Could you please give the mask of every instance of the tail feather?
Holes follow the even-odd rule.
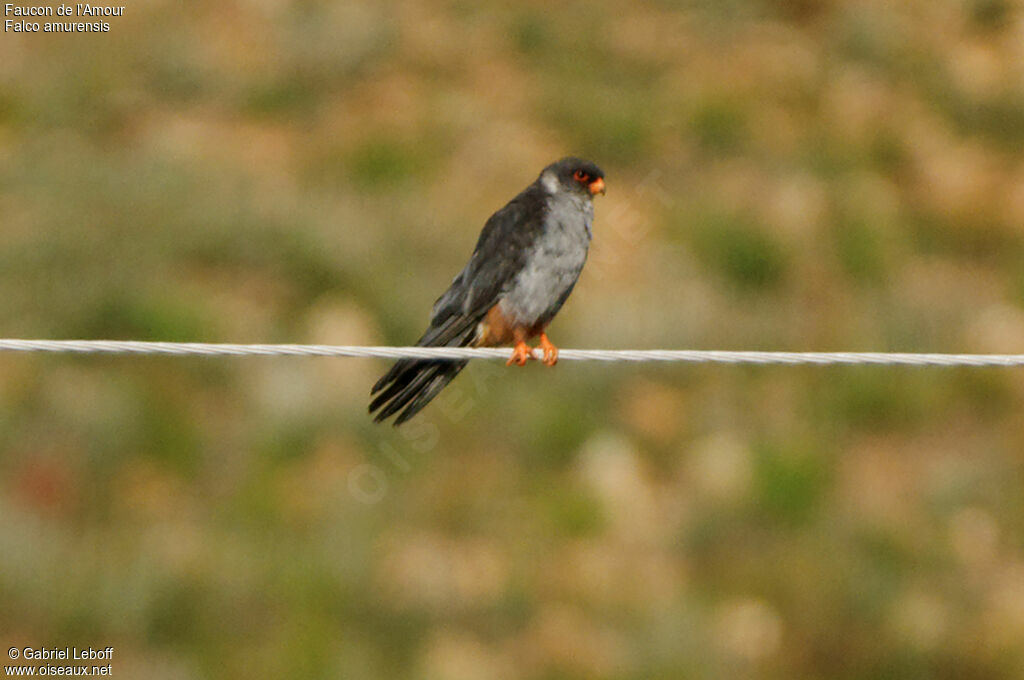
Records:
[[[420,365],[411,367],[384,390],[374,398],[370,405],[371,412],[380,409],[376,415],[378,419],[384,419],[395,413],[412,399],[429,382],[439,375],[443,375],[446,362],[430,361],[425,361]]]
[[[374,414],[374,422],[380,422],[401,411],[394,423],[396,427],[411,418],[429,403],[469,362],[465,360],[403,359],[396,362],[387,373],[376,382],[371,391],[372,398],[368,411]],[[435,327],[428,330],[417,344],[421,346],[445,346],[464,347],[473,343],[477,324],[468,319],[460,319],[461,323],[449,323],[440,329]]]
[[[423,360],[407,359],[403,359],[397,361],[374,385],[371,391],[371,395],[377,395],[371,404],[370,411],[376,410],[377,406],[385,401],[395,394],[400,388],[397,378],[402,375],[413,369],[417,362],[423,362]]]
[[[411,400],[409,404],[395,420],[395,426],[400,425],[412,417],[422,409],[454,379],[468,363],[464,361],[449,366],[445,373],[436,376]]]
[[[414,416],[421,410],[436,396],[458,375],[468,362],[464,361],[456,363],[449,362],[446,366],[436,367],[434,371],[428,371],[422,378],[417,380],[415,385],[411,385],[398,396],[404,407],[395,420],[394,425],[400,425]],[[397,411],[398,404],[396,400],[390,410]]]

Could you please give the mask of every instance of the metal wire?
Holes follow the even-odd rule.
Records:
[[[399,359],[403,358],[456,360],[463,359],[507,359],[510,355],[510,349],[492,348],[403,347],[377,347],[285,344],[228,344],[85,340],[34,340],[0,339],[0,351],[98,354],[193,356],[308,356]],[[593,350],[561,349],[559,360],[575,361],[725,363],[729,364],[848,365],[865,364],[919,366],[1024,366],[1024,355],[851,352],[783,352],[672,350]],[[540,350],[534,350],[534,358],[541,358]]]

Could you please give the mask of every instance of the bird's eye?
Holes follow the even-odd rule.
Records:
[[[582,170],[576,170],[573,176],[576,181],[581,182],[586,182],[590,179],[589,174]]]

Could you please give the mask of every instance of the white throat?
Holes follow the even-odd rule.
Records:
[[[551,171],[546,171],[541,176],[541,184],[549,194],[555,194],[559,188],[559,183],[555,173]]]

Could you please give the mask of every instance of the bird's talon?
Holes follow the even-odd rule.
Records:
[[[506,363],[506,367],[515,364],[521,367],[524,366],[529,359],[533,358],[531,348],[524,342],[521,341],[516,343],[512,354]]]
[[[543,357],[542,362],[547,366],[552,367],[558,362],[559,349],[552,343],[543,332],[540,336],[540,346],[543,351]]]

